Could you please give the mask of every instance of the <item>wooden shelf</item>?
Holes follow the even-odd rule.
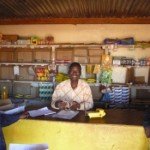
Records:
[[[4,80],[0,80],[0,82],[12,82],[12,80],[6,80],[8,79]]]
[[[13,63],[5,62],[1,63],[0,61],[0,65],[6,65],[6,66],[10,65],[15,66],[13,65],[24,66],[46,66],[51,64],[49,63],[17,63],[19,62]]]
[[[117,49],[118,48],[122,47],[129,48],[133,48],[140,47],[139,43],[138,45],[124,45],[116,44],[118,45],[113,44],[109,44],[95,43],[53,43],[51,44],[46,45],[42,45],[26,44],[7,44],[9,45],[4,44],[0,44],[0,48],[6,47],[7,48],[32,48],[30,49],[35,48],[49,48],[53,47],[60,48],[69,47],[67,48],[71,47],[73,48],[76,47],[106,47],[106,48],[110,45],[115,45]]]
[[[17,44],[7,44],[9,45],[2,44],[1,43],[0,48],[6,47],[7,48],[32,48],[30,49],[35,48],[49,48],[53,47],[60,48],[69,47],[67,48],[71,47],[75,48],[73,47],[95,47],[102,46],[102,44],[98,43],[92,43],[94,44],[90,43],[53,43],[55,44],[44,45],[40,45],[26,44],[19,44],[21,45]]]
[[[50,81],[31,81],[27,80],[29,81],[23,80],[18,81],[20,80],[15,80],[12,82],[17,83],[53,83]]]
[[[20,83],[53,83],[50,81],[37,81],[39,80],[35,81],[31,80],[32,81],[28,80],[0,80],[0,84],[2,82],[7,82]]]

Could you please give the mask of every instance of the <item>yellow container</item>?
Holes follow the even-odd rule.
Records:
[[[8,91],[6,87],[4,86],[1,93],[1,99],[8,99]]]

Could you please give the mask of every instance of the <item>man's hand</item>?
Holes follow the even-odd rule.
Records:
[[[67,108],[67,102],[61,101],[60,100],[57,104],[58,108],[62,110],[68,109]]]
[[[75,101],[73,101],[71,106],[70,107],[71,110],[76,110],[80,108],[80,104]]]
[[[21,114],[19,118],[22,119],[26,118],[30,115],[28,114],[30,113],[26,112],[22,114]]]

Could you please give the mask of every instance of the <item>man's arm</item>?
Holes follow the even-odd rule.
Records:
[[[89,84],[87,87],[86,85],[86,89],[85,87],[83,91],[84,93],[84,97],[83,102],[80,103],[80,110],[88,110],[92,108],[93,108],[93,99],[91,90]]]
[[[19,120],[20,116],[20,114],[12,115],[4,114],[0,114],[1,118],[0,116],[1,120],[1,126],[4,127],[9,125]]]
[[[26,118],[29,114],[28,113],[24,113],[22,114],[12,114],[14,115],[6,114],[0,114],[0,118],[1,126],[4,127],[10,125],[15,122],[19,120],[20,119]]]

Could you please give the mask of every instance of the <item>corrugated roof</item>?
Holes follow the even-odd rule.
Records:
[[[0,3],[0,24],[20,24],[41,23],[150,23],[150,0],[1,0]]]

